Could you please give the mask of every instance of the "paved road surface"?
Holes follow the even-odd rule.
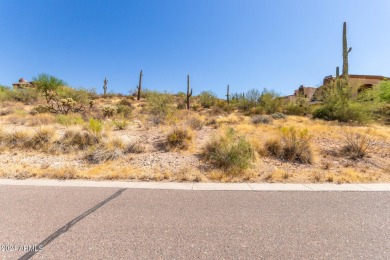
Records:
[[[390,192],[318,192],[296,191],[269,192],[237,191],[191,191],[102,188],[13,186],[0,185],[0,244],[3,250],[20,250],[12,252],[0,252],[0,259],[15,259],[20,257],[38,259],[239,259],[390,259]],[[37,251],[21,251],[25,249],[12,246],[36,245]],[[41,245],[43,249],[38,251]]]

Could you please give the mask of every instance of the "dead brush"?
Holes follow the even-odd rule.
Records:
[[[76,149],[80,150],[84,150],[90,147],[100,143],[101,139],[97,136],[93,134],[88,131],[70,130],[67,130],[62,138],[56,141],[56,146],[57,150],[59,150],[63,152],[69,152]]]
[[[112,161],[117,159],[123,156],[123,150],[119,148],[110,147],[98,146],[88,153],[85,157],[85,158],[89,163],[93,164],[97,164],[108,161]]]
[[[351,131],[347,131],[344,138],[344,145],[341,149],[341,154],[347,155],[348,156],[352,159],[354,160],[362,158],[366,156],[374,145],[375,141],[370,130],[369,130],[365,133],[359,133]]]
[[[97,164],[108,161],[112,161],[117,159],[123,156],[124,154],[125,145],[122,139],[116,138],[115,138],[106,143],[104,143],[96,147],[92,148],[92,150],[88,152],[85,158],[89,163],[93,164]]]
[[[135,153],[137,154],[145,152],[145,148],[146,149],[144,145],[137,143],[132,143],[127,145],[124,151],[124,153]]]
[[[32,116],[28,118],[27,123],[30,126],[39,126],[52,124],[55,122],[55,118],[53,115],[49,114],[38,114],[33,116]]]
[[[30,137],[27,132],[23,131],[17,131],[15,132],[9,133],[1,132],[0,135],[0,142],[3,147],[10,148],[23,148],[25,144],[29,139]]]
[[[53,130],[49,128],[39,128],[29,139],[25,141],[24,146],[24,148],[36,150],[44,150],[44,151],[48,150],[51,144],[51,142],[55,134],[54,130]]]
[[[187,124],[192,128],[190,129],[197,130],[201,130],[205,124],[204,123],[202,120],[194,117],[192,118],[191,118],[187,120]]]

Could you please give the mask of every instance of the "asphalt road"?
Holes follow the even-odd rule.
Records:
[[[0,259],[27,259],[31,257],[35,259],[390,259],[390,192],[321,192],[289,191],[277,192],[157,190],[101,188],[12,186],[1,185],[0,193]]]

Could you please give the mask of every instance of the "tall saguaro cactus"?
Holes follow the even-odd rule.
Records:
[[[104,97],[106,97],[107,89],[107,87],[108,81],[105,77],[104,82],[103,88],[104,92]]]
[[[351,53],[352,47],[348,48],[347,39],[347,27],[346,22],[344,22],[343,27],[343,67],[342,76],[345,78],[349,77],[348,76],[348,55],[350,51]]]
[[[190,109],[190,98],[192,95],[192,87],[190,90],[190,77],[191,76],[187,75],[187,86],[186,101],[187,109]]]
[[[227,95],[226,93],[227,100],[228,105],[230,102],[230,88],[228,84],[227,87]]]
[[[339,74],[339,68],[337,65],[336,70],[336,77],[337,79],[340,75]]]
[[[139,77],[139,83],[137,87],[138,92],[137,93],[137,100],[140,100],[141,96],[142,86],[142,79],[143,73],[141,69]]]

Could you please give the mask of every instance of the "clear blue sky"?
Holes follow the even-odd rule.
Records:
[[[369,74],[390,76],[390,0],[384,0],[202,0],[93,0],[0,0],[0,84],[9,86],[21,77],[30,80],[40,73],[47,73],[61,78],[73,87],[95,88],[101,93],[104,76],[108,78],[108,89],[117,92],[127,93],[137,85],[140,68],[144,71],[143,86],[149,89],[172,92],[184,91],[186,87],[186,75],[190,74],[195,95],[204,90],[210,90],[222,97],[225,93],[227,84],[231,85],[231,92],[241,92],[254,88],[268,88],[283,94],[290,94],[300,85],[319,86],[324,76],[335,74],[335,66],[342,66],[342,22],[348,21],[348,41],[353,50],[350,54],[350,74]]]

